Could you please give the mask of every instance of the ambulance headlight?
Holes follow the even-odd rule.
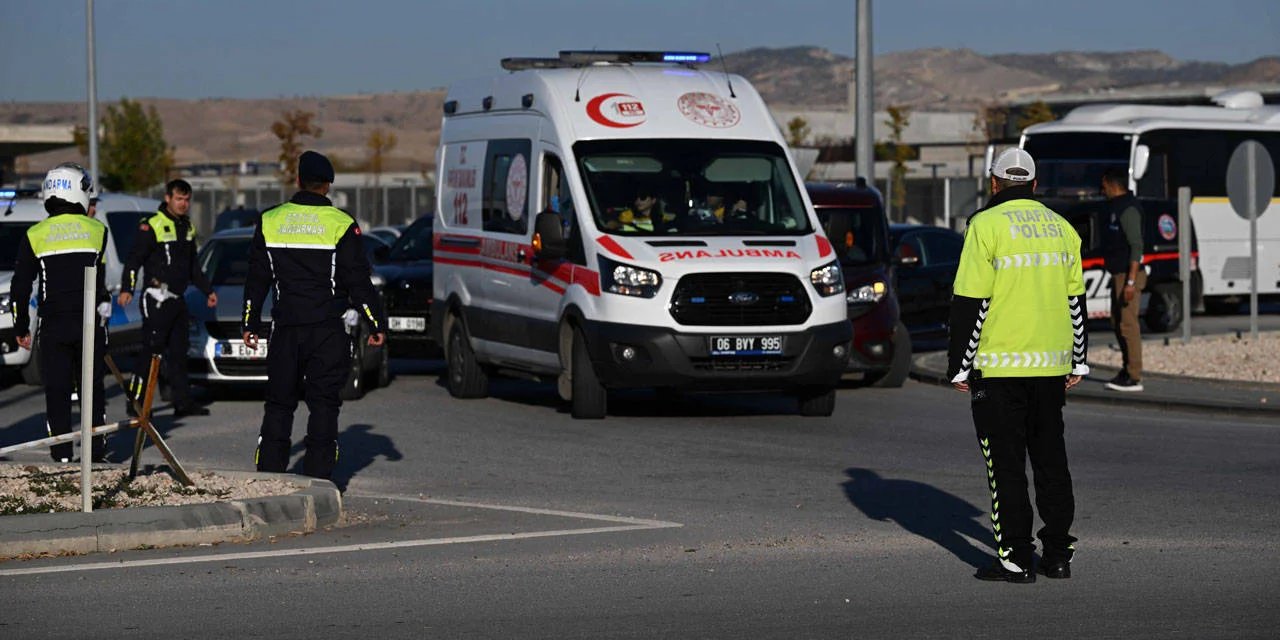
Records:
[[[834,261],[812,271],[810,275],[811,282],[820,295],[826,297],[844,292],[844,279],[838,263]]]
[[[887,290],[885,282],[877,281],[869,285],[860,286],[850,290],[846,297],[847,302],[852,304],[861,303],[874,303],[880,301],[884,296]]]
[[[650,298],[654,297],[661,285],[662,280],[661,275],[654,271],[617,262],[601,257],[599,260],[600,266],[601,289],[605,291],[617,294],[637,297]]]

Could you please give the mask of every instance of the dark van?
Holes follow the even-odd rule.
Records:
[[[854,328],[853,348],[847,371],[862,373],[864,381],[878,387],[897,387],[902,385],[909,372],[912,344],[907,328],[900,319],[900,308],[895,292],[894,266],[896,262],[890,248],[889,228],[880,193],[872,188],[848,183],[809,183],[806,187],[821,223],[839,258],[845,281],[848,314]]]

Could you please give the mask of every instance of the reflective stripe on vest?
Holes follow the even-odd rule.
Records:
[[[73,253],[97,253],[102,250],[106,232],[106,226],[95,219],[79,214],[59,214],[46,219],[28,229],[27,234],[34,254],[38,259],[55,255]]]
[[[262,217],[261,228],[266,246],[270,248],[311,249],[333,250],[354,221],[349,215],[334,207],[301,205],[293,203],[287,203],[266,212]]]

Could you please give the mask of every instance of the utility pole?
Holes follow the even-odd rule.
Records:
[[[86,35],[87,55],[88,126],[90,175],[93,182],[93,190],[95,194],[101,194],[101,189],[99,183],[98,140],[98,126],[95,52],[94,23],[94,0],[86,0],[86,21],[87,31]]]
[[[859,175],[865,177],[870,184],[874,184],[874,133],[873,70],[871,0],[857,0],[856,17],[855,112],[855,152],[856,170]]]

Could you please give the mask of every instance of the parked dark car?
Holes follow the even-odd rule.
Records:
[[[261,212],[256,209],[239,207],[232,209],[225,209],[216,216],[214,229],[215,233],[229,229],[250,228],[256,227],[261,217]]]
[[[917,345],[929,348],[944,348],[947,337],[952,289],[964,240],[962,235],[944,227],[921,225],[895,224],[890,226],[890,236],[895,260],[898,265],[896,290],[902,320]]]
[[[431,305],[433,297],[433,216],[424,216],[413,222],[375,264],[375,273],[384,280],[384,297],[388,319],[388,343],[392,353],[398,357],[434,357],[440,352],[429,334]]]
[[[866,381],[876,386],[895,387],[903,385],[909,371],[912,348],[911,337],[900,319],[899,303],[895,296],[893,255],[890,250],[889,228],[879,191],[854,184],[806,184],[817,214],[839,258],[845,280],[848,314],[854,326],[854,343],[847,371],[862,373]]]
[[[216,309],[207,308],[205,296],[194,288],[187,289],[186,300],[190,315],[188,362],[192,380],[208,385],[223,384],[264,383],[267,379],[266,361],[270,340],[269,329],[265,330],[256,349],[245,346],[241,332],[241,315],[244,286],[249,270],[249,250],[254,228],[233,229],[214,234],[203,246],[198,257],[199,265],[208,277],[218,296]],[[350,329],[355,347],[347,383],[342,390],[342,398],[348,400],[360,398],[367,389],[389,384],[388,348],[368,346],[368,326],[362,322]],[[263,305],[263,322],[269,323],[273,300],[269,295]]]

